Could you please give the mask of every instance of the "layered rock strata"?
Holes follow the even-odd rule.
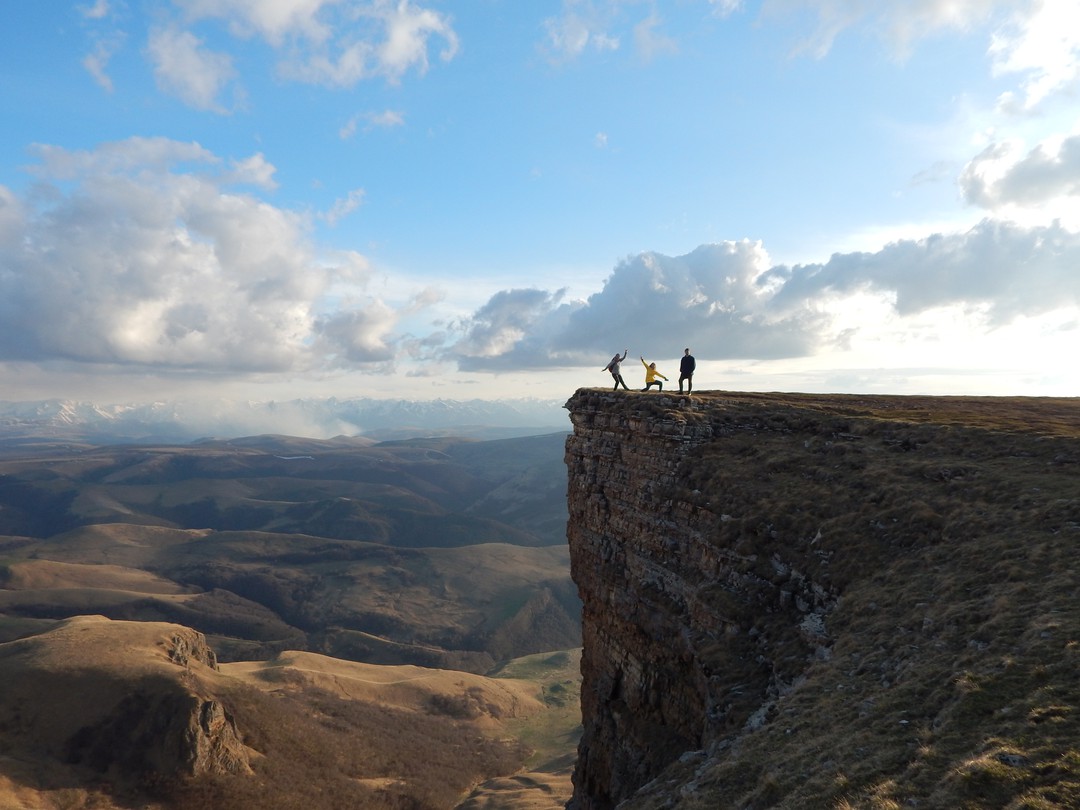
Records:
[[[1080,527],[1080,406],[1076,403],[707,393],[688,397],[581,389],[566,403],[575,430],[566,442],[571,570],[583,602],[583,727],[571,809],[832,806],[862,794],[913,806],[955,806],[954,801],[995,801],[985,783],[956,777],[987,758],[987,782],[1004,797],[1055,789],[1072,778],[1052,764],[1069,760],[1071,726],[1041,724],[1034,738],[1025,718],[1054,710],[1047,686],[1073,683],[1070,633],[1080,628],[1068,564]],[[994,682],[1008,666],[1011,691],[986,716],[980,691],[966,684]],[[992,770],[1001,763],[1033,769],[1030,781]]]
[[[717,524],[729,517],[689,482],[696,449],[714,441],[723,430],[710,419],[710,405],[684,397],[660,396],[633,401],[614,393],[578,392],[567,404],[575,431],[567,440],[569,535],[573,575],[583,601],[582,713],[586,721],[575,778],[574,809],[603,810],[626,798],[684,752],[700,749],[720,732],[759,722],[799,669],[770,659],[770,646],[781,646],[786,656],[802,660],[825,641],[825,618],[836,596],[805,574],[802,556],[777,554],[763,573],[755,570],[756,557],[710,542]],[[754,627],[760,614],[779,618],[769,635]]]

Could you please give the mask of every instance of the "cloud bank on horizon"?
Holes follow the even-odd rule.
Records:
[[[1080,377],[1070,366],[1080,328],[1080,11],[1069,0],[764,0],[697,0],[678,7],[613,0],[564,0],[542,12],[499,1],[469,10],[433,0],[179,0],[153,5],[98,0],[73,4],[63,37],[14,4],[1,13],[38,38],[78,42],[82,56],[5,85],[7,111],[49,86],[99,97],[85,130],[44,112],[6,136],[5,145],[26,158],[0,169],[0,372],[10,393],[30,369],[61,391],[65,379],[157,375],[197,386],[224,379],[308,385],[361,381],[363,392],[431,393],[431,381],[498,390],[603,384],[595,370],[621,347],[674,363],[684,343],[745,386],[758,368],[927,367],[940,360],[942,375],[986,372],[980,381],[943,392],[1075,394]],[[912,150],[895,161],[921,167],[904,186],[872,187],[837,211],[826,186],[774,186],[755,197],[776,164],[764,134],[784,116],[753,83],[741,83],[741,106],[726,104],[713,140],[634,143],[616,98],[589,112],[589,75],[601,75],[647,106],[678,82],[697,83],[702,55],[719,46],[729,76],[755,48],[795,93],[835,95],[833,70],[864,62],[904,89],[885,129]],[[669,223],[687,217],[676,179],[705,171],[729,138],[761,138],[763,156],[745,150],[746,176],[723,160],[731,218],[755,233],[712,238],[723,225],[635,228],[631,207]],[[783,153],[849,189],[857,186],[863,160],[886,172],[894,155],[833,153],[811,142],[791,156],[801,123],[792,121]],[[904,99],[934,81],[949,85],[939,54],[961,42],[966,60],[946,94],[952,105],[905,119]],[[558,101],[568,120],[536,133],[529,93],[542,100],[545,84],[581,87],[582,97]],[[468,178],[455,171],[456,160],[474,160],[446,131],[456,128],[483,153]],[[836,245],[823,245],[820,232],[789,237],[826,208]],[[591,234],[622,260],[574,259]],[[1043,359],[1029,390],[1011,390],[1034,354]],[[692,127],[693,110],[663,123],[653,138]],[[481,96],[491,118],[463,121],[472,111],[460,94]],[[846,385],[906,388],[895,372],[877,382],[853,377]],[[582,143],[555,152],[570,126]],[[996,364],[1021,374],[994,382]],[[886,55],[874,61],[865,48],[878,40]],[[517,177],[498,170],[510,159],[520,161]],[[773,235],[791,261],[770,256]],[[712,97],[707,84],[694,90],[702,106]],[[924,181],[936,188],[931,198],[912,191]],[[656,171],[643,169],[642,154],[655,157]],[[801,386],[844,384],[810,377]],[[489,151],[505,138],[511,156]],[[634,247],[652,235],[660,247]]]

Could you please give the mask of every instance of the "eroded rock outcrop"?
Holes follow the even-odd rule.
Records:
[[[214,693],[220,676],[215,655],[201,632],[166,623],[115,622],[96,615],[68,619],[45,633],[0,645],[0,673],[6,688],[0,708],[0,752],[17,750],[22,757],[40,753],[43,761],[88,767],[111,777],[138,782],[211,774],[250,774],[249,755],[232,715]]]
[[[251,772],[248,753],[240,737],[234,718],[218,700],[178,690],[170,682],[142,683],[97,723],[81,728],[69,741],[67,758],[70,763],[87,765],[102,773],[112,772],[144,778],[152,774],[154,779],[212,774],[245,774]]]

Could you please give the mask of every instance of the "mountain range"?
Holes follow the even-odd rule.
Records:
[[[548,433],[570,428],[562,400],[519,399],[515,400],[413,400],[409,399],[333,398],[277,401],[197,400],[106,404],[74,400],[0,401],[0,446],[45,439],[102,443],[128,442],[133,443],[184,442],[213,437],[228,437],[273,434],[322,438],[362,435],[379,440],[438,435],[450,435],[480,439],[494,439]]]

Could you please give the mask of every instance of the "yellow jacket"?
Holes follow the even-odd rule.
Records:
[[[668,378],[652,367],[642,359],[640,360],[645,367],[646,371],[646,384],[650,383],[655,381],[656,377],[660,377],[667,382]]]

